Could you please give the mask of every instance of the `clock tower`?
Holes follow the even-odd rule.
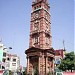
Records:
[[[28,48],[25,52],[27,55],[27,73],[31,75],[34,75],[36,71],[37,68],[38,72],[38,75],[46,75],[50,72],[53,72],[54,68],[54,53],[55,55],[54,50],[52,47],[52,40],[51,29],[51,25],[50,16],[51,18],[50,11],[50,6],[48,2],[48,0],[33,0],[32,5],[31,19],[30,24],[30,35],[29,46],[29,50]]]
[[[50,12],[49,11],[50,7],[47,0],[34,0],[33,4],[32,2],[32,7],[31,20],[30,34],[30,42],[29,46],[32,47],[32,46],[35,47],[43,49],[48,49],[52,47],[52,41],[51,43],[52,38],[51,33],[51,28],[50,23],[51,25],[50,18]]]

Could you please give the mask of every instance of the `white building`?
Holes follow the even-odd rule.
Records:
[[[20,68],[20,58],[15,54],[10,54],[9,55],[8,50],[0,41],[0,70],[5,69],[7,69],[13,71],[18,71]]]
[[[20,59],[17,55],[11,54],[7,54],[6,67],[5,65],[6,69],[8,69],[14,72],[15,71],[19,71],[20,67]]]
[[[6,56],[7,52],[8,52],[6,47],[1,43],[0,44],[0,69],[5,69],[4,65],[5,67],[6,58],[7,60]]]

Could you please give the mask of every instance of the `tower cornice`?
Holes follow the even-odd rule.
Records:
[[[32,6],[34,6],[40,3],[44,3],[45,4],[50,8],[50,4],[45,2],[42,0],[38,2],[32,2]]]
[[[31,14],[32,14],[40,10],[44,10],[45,11],[51,16],[50,12],[45,9],[46,8],[40,7],[42,8],[39,8],[31,12]]]
[[[42,18],[38,18],[30,21],[30,22],[34,22],[35,21],[43,18],[47,21],[49,21],[47,22],[51,24],[51,22],[44,17],[40,17]]]

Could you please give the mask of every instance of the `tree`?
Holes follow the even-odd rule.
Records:
[[[70,53],[65,54],[65,58],[61,60],[61,64],[57,67],[60,69],[64,71],[69,70],[71,70],[71,73],[74,69],[75,71],[75,56],[74,52],[70,52]]]
[[[27,75],[26,70],[25,72],[24,70],[23,75]]]
[[[50,72],[46,75],[52,75],[52,73]]]
[[[24,72],[23,70],[23,75],[29,75],[31,74],[27,74],[27,70],[26,68]]]
[[[29,75],[31,74],[27,74],[27,70],[26,67],[24,72],[23,70],[23,75]]]
[[[12,75],[12,73],[9,69],[9,75]]]

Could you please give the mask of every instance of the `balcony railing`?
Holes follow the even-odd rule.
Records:
[[[39,32],[39,30],[35,30],[31,32],[29,33],[31,34],[35,34]]]

